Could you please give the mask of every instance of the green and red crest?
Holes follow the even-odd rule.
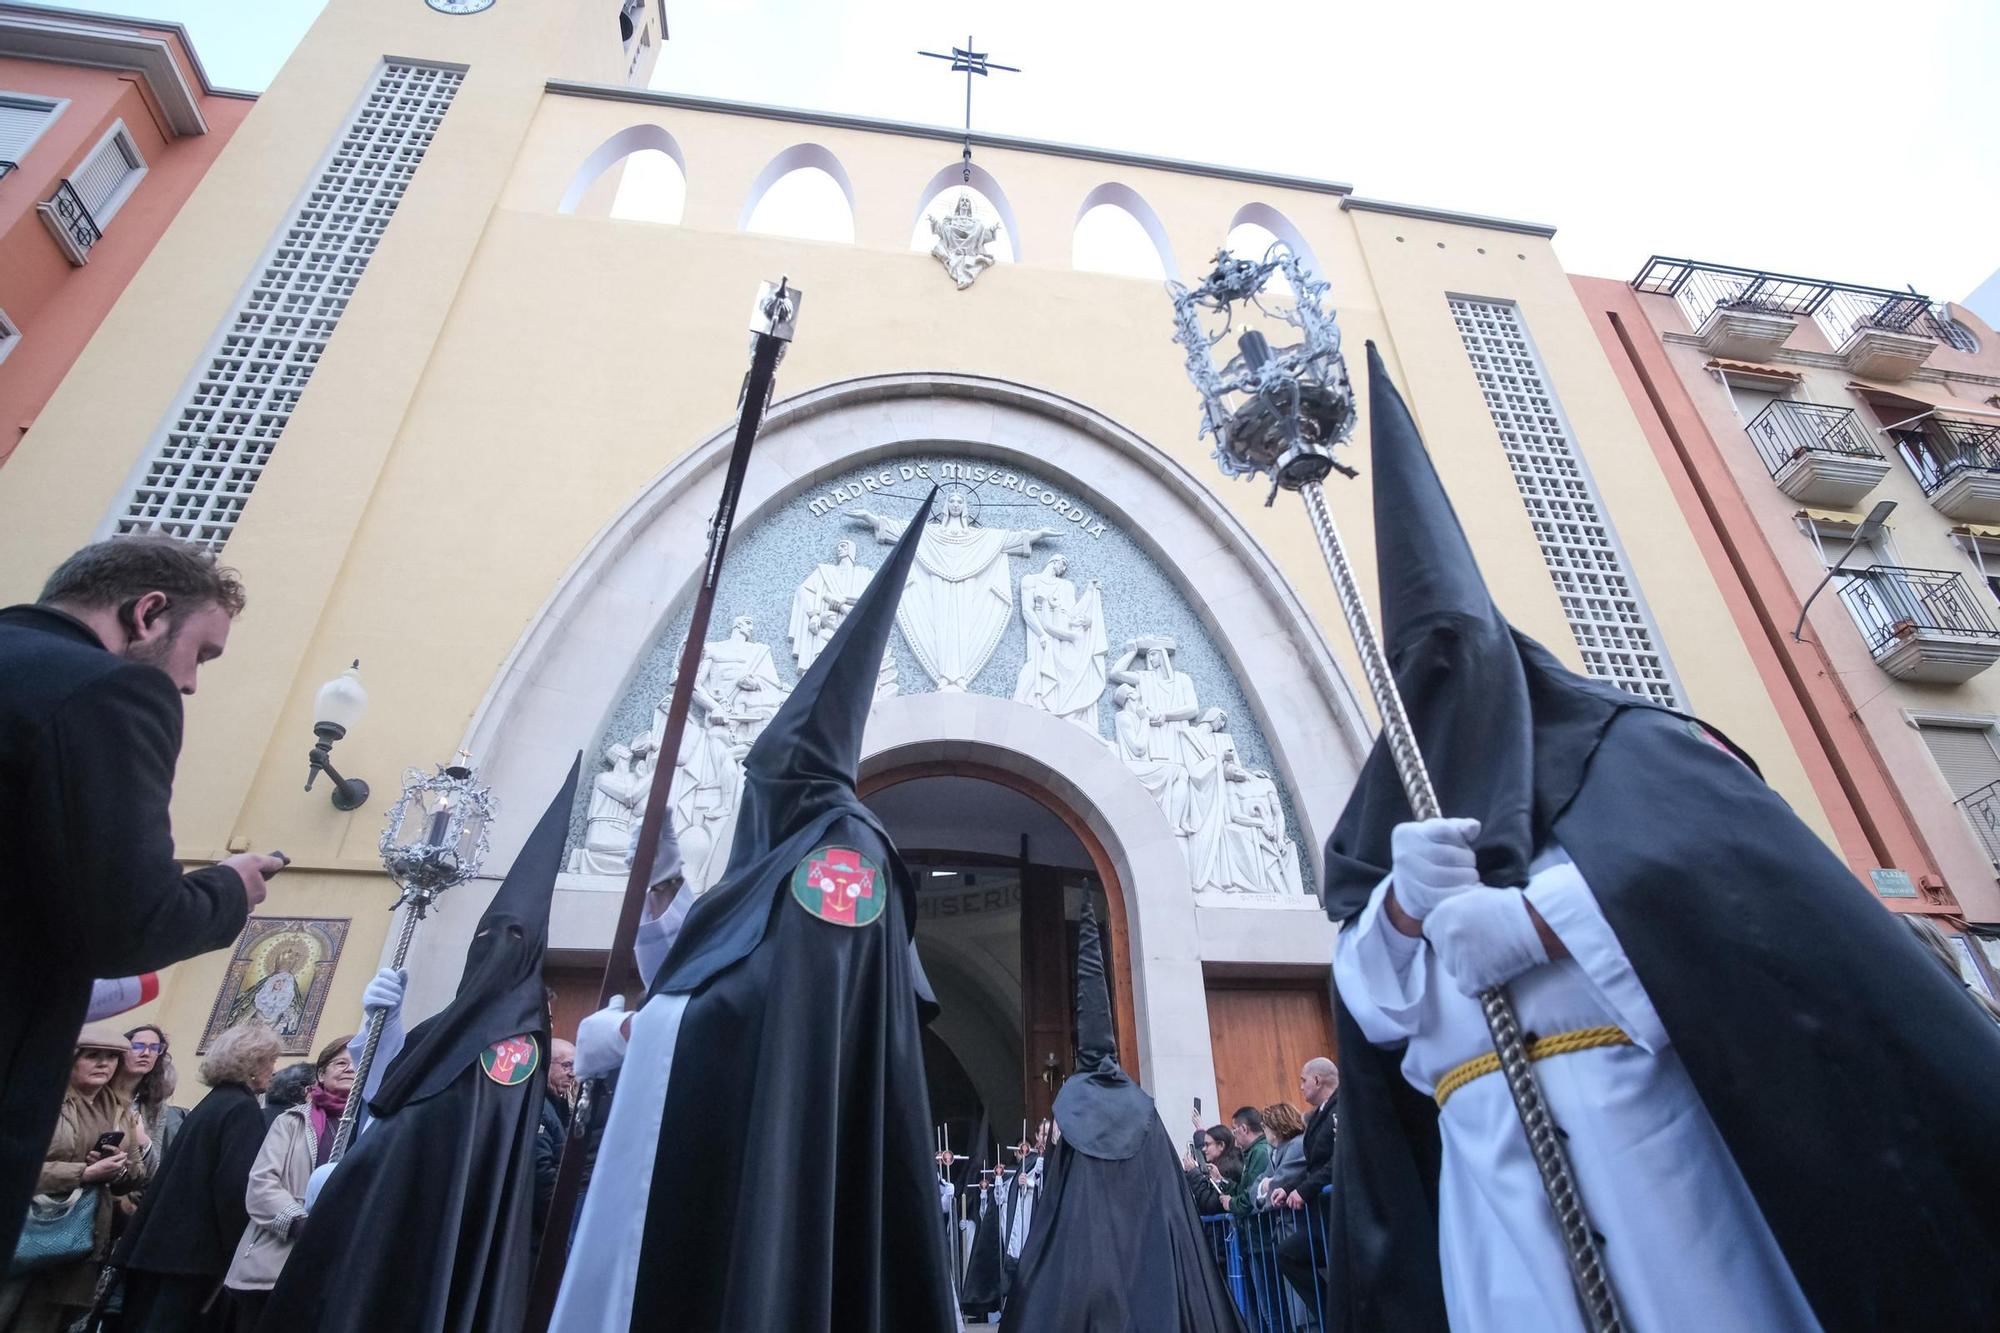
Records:
[[[871,924],[881,916],[886,900],[887,885],[878,865],[854,849],[827,845],[810,854],[795,868],[790,885],[795,902],[820,919],[843,926],[859,927]]]
[[[539,1044],[533,1034],[525,1034],[504,1039],[489,1046],[480,1056],[481,1068],[489,1079],[504,1086],[516,1086],[530,1080],[539,1068],[540,1060]]]

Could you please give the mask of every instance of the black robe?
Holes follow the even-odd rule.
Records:
[[[267,1333],[367,1333],[405,1329],[439,1333],[517,1333],[526,1313],[537,1219],[536,1148],[550,1046],[543,968],[550,898],[562,860],[581,757],[525,842],[478,924],[455,997],[445,1008],[412,1029],[368,1104],[372,1118],[325,1182],[258,1326]]]
[[[989,1190],[985,1197],[985,1205],[977,1220],[960,1296],[960,1308],[967,1317],[981,1318],[1002,1308],[1006,1299],[1008,1277],[1001,1206]]]
[[[1631,962],[1808,1302],[1826,1330],[2000,1328],[2000,1032],[1723,737],[1689,718],[1575,673],[1509,626],[1493,604],[1408,414],[1371,346],[1376,528],[1386,648],[1447,814],[1480,817],[1479,864],[1488,885],[1520,885],[1532,854],[1553,839],[1572,857]],[[1336,1157],[1332,1236],[1332,1306],[1342,1329],[1426,1332],[1446,1325],[1436,1241],[1440,1147],[1436,1105],[1402,1079],[1402,1050],[1372,1047],[1343,1008],[1338,1012],[1342,1149]],[[1329,841],[1322,893],[1333,920],[1355,916],[1388,870],[1391,829],[1410,812],[1380,741]]]
[[[880,917],[859,928],[824,921],[794,901],[787,878],[766,896],[770,918],[760,944],[693,992],[680,1022],[645,1225],[644,1254],[663,1258],[640,1269],[629,1327],[651,1333],[835,1329],[940,1333],[957,1328],[932,1163],[932,1134],[923,1074],[908,872],[872,820],[843,815],[826,828],[821,842],[858,851],[890,874]]]
[[[270,1297],[259,1327],[265,1333],[386,1333],[390,1329],[434,1333],[517,1333],[525,1316],[530,1272],[529,1245],[535,1201],[534,1146],[546,1072],[509,1087],[495,1081],[476,1058],[439,1093],[371,1123],[328,1178]]]
[[[0,610],[0,901],[8,914],[0,932],[0,1255],[11,1256],[56,1123],[94,980],[146,972],[231,943],[249,911],[241,879],[231,867],[212,866],[184,875],[175,861],[169,811],[183,723],[181,698],[164,672],[111,654],[85,624],[50,607],[18,606]]]
[[[1242,1333],[1242,1325],[1217,1262],[1203,1240],[1201,1224],[1190,1200],[1174,1144],[1155,1115],[1138,1152],[1119,1160],[1088,1156],[1063,1140],[1048,1153],[1044,1184],[1001,1324],[1002,1333]]]

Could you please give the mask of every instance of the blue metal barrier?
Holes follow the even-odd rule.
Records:
[[[1241,1221],[1227,1214],[1201,1217],[1204,1236],[1249,1333],[1326,1333],[1333,1321],[1327,1309],[1324,1276],[1327,1259],[1326,1211],[1330,1189],[1314,1205],[1295,1211],[1284,1207],[1256,1213]],[[1296,1275],[1307,1292],[1303,1296],[1291,1277]]]

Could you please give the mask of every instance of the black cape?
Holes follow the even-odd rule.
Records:
[[[259,1328],[270,1333],[376,1333],[394,1328],[441,1333],[517,1333],[526,1314],[536,1202],[535,1143],[545,1092],[549,1037],[541,970],[551,895],[562,858],[580,765],[576,764],[520,851],[474,935],[457,998],[412,1030],[369,1104],[373,1119],[329,1176],[272,1292]]]
[[[967,1317],[981,1318],[1002,1308],[1006,1300],[1008,1276],[1005,1253],[1002,1208],[989,1191],[985,1197],[983,1210],[978,1217],[960,1295],[960,1308]]]
[[[1718,732],[1569,670],[1505,623],[1491,605],[1420,439],[1371,347],[1376,519],[1385,621],[1390,655],[1448,814],[1481,816],[1480,863],[1488,884],[1518,885],[1536,847],[1559,841],[1591,886],[1818,1319],[1827,1330],[2000,1328],[2000,1033]],[[1399,1049],[1373,1048],[1343,1010],[1339,1016],[1343,1148],[1337,1156],[1332,1254],[1338,1326],[1354,1330],[1433,1330],[1446,1325],[1436,1249],[1439,1140],[1434,1104],[1402,1081]],[[1380,744],[1329,843],[1323,893],[1331,918],[1352,918],[1386,872],[1389,829],[1408,814]]]
[[[1002,1333],[1239,1333],[1243,1327],[1190,1199],[1171,1137],[1155,1115],[1138,1152],[1117,1160],[1089,1156],[1064,1139],[1048,1153],[1044,1184],[1001,1324]]]
[[[1002,1333],[1241,1333],[1241,1324],[1186,1187],[1178,1155],[1150,1097],[1118,1069],[1099,932],[1093,911],[1086,903],[1079,940],[1077,1008],[1078,1067],[1057,1097],[1054,1116],[1061,1138],[1048,1155],[1043,1187],[1003,1316]]]
[[[831,641],[745,757],[746,784],[729,869],[691,909],[653,984],[654,993],[687,994],[670,1073],[644,1231],[644,1253],[674,1260],[641,1266],[629,1326],[636,1330],[869,1330],[938,1333],[957,1328],[945,1237],[940,1227],[918,1008],[929,993],[914,951],[914,882],[884,830],[853,790],[861,740],[887,638],[930,506],[927,500]]]

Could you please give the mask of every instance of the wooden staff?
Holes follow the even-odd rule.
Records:
[[[754,338],[751,365],[742,388],[738,421],[721,492],[708,535],[708,552],[682,650],[663,739],[655,763],[632,865],[596,1003],[600,1010],[639,980],[632,948],[651,878],[657,844],[690,707],[696,677],[750,453],[772,393],[775,371],[793,332],[801,295],[782,276],[778,285],[762,284],[750,325]],[[593,1079],[583,1086],[563,1152],[544,1231],[544,1240],[532,1283],[525,1329],[543,1333],[551,1320],[567,1257],[571,1218],[579,1191],[594,1102],[605,1094]],[[679,884],[667,885],[666,900],[670,904]]]

